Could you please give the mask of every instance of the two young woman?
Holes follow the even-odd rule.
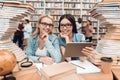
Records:
[[[54,27],[53,26],[54,23],[52,18],[50,16],[46,15],[41,16],[38,21],[38,26],[32,36],[30,40],[29,41],[28,47],[26,52],[29,58],[30,58],[36,62],[41,62],[47,64],[51,64],[55,62],[60,62],[62,57],[62,55],[64,55],[66,44],[70,42],[80,42],[85,40],[84,35],[80,33],[77,33],[76,25],[74,16],[70,14],[65,14],[61,16],[59,22],[59,26],[60,36],[58,40],[58,37],[53,34],[52,31]],[[83,49],[83,51],[82,52],[87,55],[89,55],[89,52],[92,51],[91,49],[87,48],[88,49]],[[76,59],[78,58],[74,58],[72,59]],[[60,51],[61,49],[61,53]]]

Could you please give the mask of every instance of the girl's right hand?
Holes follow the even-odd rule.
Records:
[[[50,65],[54,63],[54,59],[49,57],[40,57],[39,60],[39,62],[41,62],[47,65]]]

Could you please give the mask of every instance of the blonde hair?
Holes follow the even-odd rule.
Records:
[[[52,16],[44,14],[43,14],[39,17],[38,22],[38,23],[35,30],[32,34],[32,36],[33,36],[40,33],[38,25],[40,24],[42,19],[46,17],[52,20],[53,25],[54,24],[54,20],[53,20]],[[53,33],[52,31],[51,33]]]

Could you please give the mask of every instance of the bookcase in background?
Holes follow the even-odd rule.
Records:
[[[33,27],[36,27],[37,26],[37,22],[40,15],[43,14],[48,14],[52,16],[53,16],[53,17],[55,24],[55,32],[54,30],[55,34],[58,34],[58,21],[61,15],[64,14],[64,0],[27,0],[23,1],[25,0],[20,0],[21,2],[25,2],[30,4],[34,6],[35,10],[35,14],[32,14],[31,17],[31,22]]]
[[[46,3],[45,10],[45,14],[50,14],[52,17],[53,15],[53,17],[55,24],[54,23],[55,27],[54,33],[57,34],[59,33],[58,28],[58,21],[61,15],[64,14],[64,1],[62,0],[45,0],[45,5]]]
[[[82,0],[82,12],[81,15],[82,15],[83,23],[82,23],[82,30],[84,34],[84,28],[85,28],[85,25],[87,20],[91,20],[93,28],[94,27],[94,32],[93,32],[93,41],[94,43],[97,43],[97,40],[99,40],[102,37],[102,35],[104,35],[106,30],[103,30],[106,29],[105,27],[102,26],[99,26],[99,23],[98,20],[92,17],[92,16],[91,17],[89,12],[91,8],[93,8],[93,7],[96,3],[101,2],[101,0]],[[98,27],[99,26],[99,27]]]
[[[94,28],[94,33],[93,33],[94,35],[93,40],[95,40],[96,42],[97,38],[101,38],[99,36],[103,35],[103,33],[104,35],[106,30],[104,30],[104,27],[99,27],[99,30],[98,29],[98,21],[90,16],[89,11],[97,2],[101,2],[101,0],[19,0],[23,2],[29,3],[34,6],[35,10],[35,14],[32,14],[31,18],[32,26],[35,27],[37,26],[37,22],[40,15],[43,14],[51,14],[49,15],[53,16],[55,23],[55,34],[58,34],[59,33],[58,28],[58,21],[61,15],[66,13],[69,14],[69,13],[75,16],[77,22],[77,18],[81,17],[83,19],[82,28],[84,29],[85,26],[84,25],[87,20],[91,20],[92,22],[92,24]],[[99,35],[97,35],[97,32],[99,31]]]

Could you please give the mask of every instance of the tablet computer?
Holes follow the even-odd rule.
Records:
[[[67,43],[65,51],[64,58],[67,57],[75,57],[86,56],[81,52],[83,48],[88,47],[92,47],[93,43],[91,42],[70,42],[72,43]]]

